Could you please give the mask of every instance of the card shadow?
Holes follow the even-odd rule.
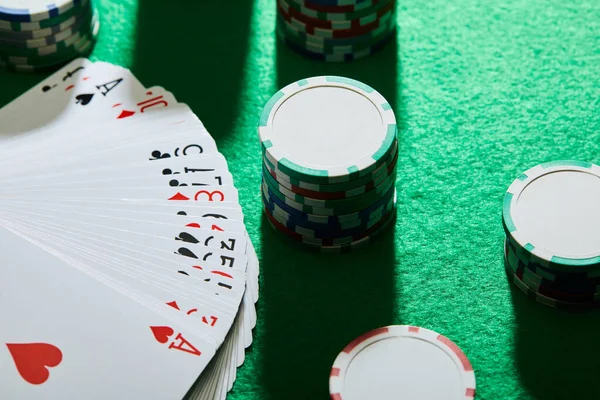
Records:
[[[308,399],[329,398],[328,382],[331,367],[338,353],[352,340],[369,330],[396,323],[397,281],[394,272],[396,267],[395,236],[396,225],[395,221],[380,235],[367,245],[348,253],[316,253],[303,247],[280,232],[274,231],[263,214],[261,228],[262,251],[261,258],[261,299],[262,307],[261,368],[259,378],[269,399]],[[306,58],[296,53],[277,39],[277,88],[282,87],[297,80],[317,75],[337,75],[356,79],[371,86],[380,92],[397,111],[398,107],[397,45],[395,40],[377,53],[362,60],[348,63],[327,63]]]
[[[175,94],[178,102],[185,103],[197,114],[213,137],[218,141],[232,133],[234,123],[239,112],[238,105],[248,49],[248,35],[252,13],[253,0],[237,0],[234,7],[230,2],[218,0],[186,1],[179,0],[171,1],[165,6],[165,0],[143,0],[138,7],[136,41],[136,46],[131,70],[146,87],[160,85]]]
[[[514,328],[515,352],[515,361],[520,383],[533,398],[558,400],[577,399],[600,399],[600,385],[598,379],[600,372],[600,342],[597,338],[600,327],[600,310],[564,310],[552,308],[538,303],[526,295],[513,284],[511,278],[506,277],[511,289],[511,295],[516,321]]]
[[[0,108],[8,104],[26,91],[40,82],[47,77],[51,75],[51,73],[31,73],[25,74],[23,73],[0,70]],[[0,129],[2,126],[2,121],[0,121]]]

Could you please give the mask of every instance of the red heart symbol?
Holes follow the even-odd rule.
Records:
[[[170,336],[174,335],[174,330],[171,328],[167,326],[152,326],[150,327],[156,339],[159,343],[164,344],[168,342]]]
[[[135,112],[126,110],[123,110],[117,118],[117,119],[121,119],[129,117],[135,114]]]
[[[53,345],[45,343],[29,343],[27,344],[6,344],[11,354],[16,366],[17,370],[23,379],[29,383],[35,385],[40,385],[47,381],[50,374],[47,368],[56,367],[62,362],[63,356],[61,350]]]

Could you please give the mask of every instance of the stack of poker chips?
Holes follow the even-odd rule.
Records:
[[[600,304],[600,236],[597,229],[600,224],[600,167],[587,162],[573,161],[558,161],[539,165],[526,171],[511,184],[504,199],[503,214],[503,223],[506,234],[505,249],[505,266],[510,279],[524,292],[539,302],[552,307],[565,308],[595,307]]]
[[[392,108],[382,95],[364,83],[338,76],[321,76],[301,80],[285,87],[275,94],[264,107],[259,125],[259,131],[263,160],[262,198],[267,219],[273,227],[309,247],[322,251],[339,251],[348,250],[366,243],[393,222],[396,208],[395,188],[398,147],[396,121]]]
[[[277,33],[281,40],[294,50],[309,57],[331,62],[350,61],[368,56],[383,47],[394,38],[396,30],[396,0],[277,0],[278,17],[277,24]]]
[[[53,69],[75,58],[89,53],[93,47],[99,28],[99,20],[91,0],[59,0],[52,2],[45,0],[40,0],[29,2],[23,2],[19,0],[0,0],[0,67],[11,70],[22,71],[33,71]]]

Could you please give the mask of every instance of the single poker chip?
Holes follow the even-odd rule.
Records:
[[[395,139],[391,154],[387,157],[383,163],[370,173],[364,175],[347,182],[328,184],[321,184],[302,181],[294,177],[289,176],[272,164],[268,159],[263,157],[263,166],[268,170],[271,175],[276,177],[277,181],[282,182],[289,186],[293,186],[305,190],[313,192],[327,193],[344,192],[353,190],[364,186],[375,180],[383,174],[388,174],[396,167],[398,158],[397,141]]]
[[[379,2],[369,8],[354,12],[346,13],[320,13],[306,8],[288,0],[277,0],[278,6],[290,17],[302,23],[306,26],[333,29],[344,29],[357,28],[373,22],[377,20],[383,15],[395,8],[395,2]]]
[[[370,8],[374,5],[381,2],[387,2],[390,0],[365,0],[359,3],[348,5],[324,5],[316,4],[308,0],[289,0],[290,3],[293,3],[306,9],[316,11],[327,14],[330,13],[335,14],[352,12]],[[322,19],[327,19],[325,16],[324,18],[318,17]]]
[[[402,325],[382,327],[366,333],[349,343],[336,358],[330,373],[329,386],[331,399],[336,400],[367,399],[400,399],[445,400],[471,399],[475,398],[476,382],[474,371],[467,357],[454,342],[439,333],[420,327]]]
[[[21,48],[34,49],[43,47],[48,48],[53,45],[63,42],[77,33],[82,34],[88,33],[98,17],[96,12],[90,11],[78,18],[73,18],[76,22],[65,29],[44,37],[33,39],[22,39],[15,37],[8,39],[0,36],[0,51],[5,51],[10,53],[11,49],[16,47]]]
[[[292,50],[301,55],[315,60],[327,62],[346,62],[357,61],[367,57],[376,53],[383,49],[388,43],[390,43],[395,36],[395,28],[386,38],[371,47],[353,53],[339,54],[325,54],[308,50],[290,40],[284,35],[283,35],[278,32],[278,38]]]
[[[396,121],[392,107],[385,98],[372,88],[360,82],[348,78],[333,76],[320,76],[297,81],[278,91],[266,104],[261,115],[259,125],[259,135],[264,156],[277,168],[287,174],[307,182],[322,183],[335,183],[346,182],[371,172],[384,162],[394,147],[396,139]]]
[[[0,0],[0,20],[19,22],[34,22],[46,20],[57,17],[65,13],[78,6],[82,0],[56,0],[52,1],[44,0]]]
[[[600,221],[600,167],[592,163],[575,161],[559,161],[539,165],[526,171],[511,184],[504,199],[503,212],[503,224],[507,234],[513,243],[530,253],[533,261],[554,270],[572,272],[591,269],[596,270],[600,269],[600,236],[597,231]]]

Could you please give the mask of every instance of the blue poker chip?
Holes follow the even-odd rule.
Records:
[[[22,0],[0,0],[0,20],[15,22],[36,22],[51,19],[69,11],[80,4],[83,0],[57,0],[53,1],[45,0],[29,0],[25,2]]]

